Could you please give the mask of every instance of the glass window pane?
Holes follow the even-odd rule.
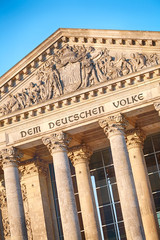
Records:
[[[145,159],[148,172],[149,173],[156,172],[157,171],[157,167],[155,157],[154,155],[148,155],[150,156],[146,156]]]
[[[101,217],[102,225],[104,225],[108,224],[113,223],[113,219],[112,214],[111,207],[109,204],[108,206],[100,207],[100,211]]]
[[[90,168],[91,169],[99,168],[103,166],[101,154],[101,152],[97,152],[93,153],[93,155],[91,157],[90,162],[90,166],[89,164]]]
[[[59,235],[61,236],[61,239],[63,239],[63,232],[62,228],[61,219],[59,218],[57,218],[58,226]]]
[[[155,204],[156,210],[157,212],[160,211],[160,192],[156,192],[158,193],[153,194],[153,196]],[[159,190],[160,190],[160,189],[159,188]]]
[[[78,213],[79,222],[80,226],[80,230],[84,230],[83,224],[82,217],[81,213]]]
[[[160,134],[156,135],[152,137],[155,151],[160,151]]]
[[[118,224],[121,238],[121,240],[124,239],[122,240],[127,240],[125,230],[124,223],[122,222]]]
[[[121,208],[120,203],[116,203],[115,205],[116,209],[117,219],[118,221],[122,221],[123,220]]]
[[[160,168],[160,153],[159,153],[155,156],[157,156],[158,166],[159,164],[159,170]]]
[[[70,169],[71,171],[71,175],[75,175],[75,168],[71,162],[69,158]]]
[[[109,225],[111,226],[107,226],[103,227],[103,229],[104,239],[111,240],[115,240],[116,239],[116,235],[114,227],[114,225]]]
[[[86,240],[84,231],[82,231],[81,234],[82,240]]]
[[[112,164],[113,164],[113,162],[110,148],[107,149],[102,151],[103,158],[105,166]]]
[[[77,182],[76,181],[76,177],[74,176],[73,175],[72,179],[74,191],[74,193],[78,193]]]
[[[114,167],[112,166],[110,167],[106,167],[106,170],[107,176],[110,181],[110,183],[115,183],[116,181],[115,176]]]
[[[112,184],[111,186],[114,200],[115,202],[119,201],[119,196],[118,191],[117,184]]]
[[[159,227],[160,229],[160,212],[157,212],[157,215]]]
[[[55,201],[55,205],[57,217],[61,216],[60,215],[59,202],[57,198]]]
[[[110,202],[109,198],[108,193],[107,187],[103,187],[98,189],[97,188],[97,193],[99,206],[101,206],[105,204],[109,204]]]
[[[160,177],[158,173],[153,174],[149,175],[149,177],[151,185],[152,192],[154,192],[160,190]]]
[[[96,170],[94,170],[90,172],[91,176],[94,176],[95,177],[96,187],[103,186],[107,184],[106,181],[105,177],[104,168]]]
[[[58,198],[57,191],[57,189],[55,181],[51,182],[52,185],[54,198]]]
[[[79,199],[79,195],[77,194],[75,194],[75,197],[77,209],[78,212],[81,211]]]
[[[145,141],[144,142],[144,154],[154,153],[153,152],[153,148],[152,144],[151,137],[147,137]]]

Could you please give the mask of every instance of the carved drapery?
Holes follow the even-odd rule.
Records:
[[[88,48],[84,46],[71,46],[67,45],[54,53],[52,59],[48,60],[41,68],[37,70],[37,78],[36,82],[30,82],[28,86],[20,92],[13,95],[9,94],[9,101],[0,107],[0,113],[3,115],[17,110],[22,109],[41,102],[54,98],[58,97],[63,94],[70,92],[76,91],[77,89],[84,88],[94,85],[100,82],[104,82],[110,80],[135,72],[139,71],[142,69],[156,65],[160,63],[159,57],[156,53],[148,54],[137,53],[133,53],[129,56],[122,55],[121,57],[114,56],[110,55],[108,49],[101,49],[101,50],[90,47]]]

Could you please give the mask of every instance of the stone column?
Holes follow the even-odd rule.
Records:
[[[70,159],[75,168],[77,182],[79,197],[82,214],[83,223],[84,227],[85,235],[86,240],[97,240],[101,239],[100,229],[99,225],[97,212],[94,197],[90,174],[89,169],[89,161],[91,154],[92,156],[92,152],[88,147],[83,144],[84,145],[74,147],[69,150],[68,156]]]
[[[18,159],[21,157],[16,148],[12,147],[9,147],[0,151],[0,154],[2,161],[4,173],[5,186],[6,190],[7,205],[8,211],[8,216],[10,225],[11,237],[12,240],[26,240],[27,238],[27,233],[25,224],[25,220],[23,204],[22,196],[19,177],[18,166]]]
[[[43,138],[42,140],[45,145],[47,145],[48,148],[53,158],[54,169],[58,195],[60,210],[62,225],[64,237],[65,240],[80,240],[81,236],[79,224],[78,217],[75,200],[71,175],[69,163],[67,155],[67,146],[69,142],[69,140],[66,134],[62,132],[59,132]]]
[[[127,148],[124,135],[124,131],[126,122],[122,115],[121,114],[117,115],[108,117],[99,121],[100,126],[103,128],[105,133],[108,137],[110,141],[111,149],[113,160],[116,178],[117,184],[120,200],[124,222],[127,238],[129,240],[140,240],[145,239],[144,234],[140,213],[134,182],[130,164]]]
[[[28,238],[36,240],[52,240],[56,239],[54,235],[54,231],[53,227],[54,223],[52,221],[52,215],[48,193],[47,181],[49,181],[48,174],[48,163],[42,160],[35,156],[34,159],[27,161],[20,166],[19,169],[21,173],[21,185],[23,201],[27,226]]]
[[[143,142],[145,138],[145,136],[143,132],[138,129],[133,129],[128,131],[127,132],[127,145],[131,164],[136,190],[139,203],[142,220],[145,233],[146,237],[146,240],[158,240],[160,236],[159,234],[159,230],[157,217],[154,202],[152,193],[146,167],[145,160],[143,154]]]

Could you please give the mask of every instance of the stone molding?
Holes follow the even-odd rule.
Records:
[[[104,95],[109,95],[114,91],[115,94],[122,87],[124,88],[122,89],[130,87],[129,88],[136,86],[134,85],[144,84],[144,82],[148,82],[155,77],[160,75],[160,68],[159,66],[157,67],[153,67],[148,70],[148,69],[141,70],[140,73],[129,74],[129,76],[126,76],[122,77],[118,80],[109,81],[101,83],[95,86],[77,91],[76,92],[71,94],[67,94],[66,97],[62,95],[63,96],[58,97],[55,101],[51,99],[46,102],[40,103],[38,105],[34,106],[34,105],[26,109],[23,109],[13,113],[11,113],[1,117],[0,123],[0,127],[6,127],[9,125],[19,123],[28,119],[39,117],[45,114],[45,113],[48,114],[57,110],[60,108],[64,108],[70,106],[81,103],[88,100],[89,101],[98,97],[100,97]]]
[[[89,162],[90,158],[93,153],[93,152],[89,147],[84,144],[70,148],[68,152],[68,156],[72,163],[74,167],[78,164],[82,163],[86,163],[89,164]]]
[[[142,130],[138,129],[132,129],[127,131],[126,132],[126,138],[127,148],[129,149],[137,147],[142,148],[143,148],[143,144],[146,137],[144,132]]]
[[[66,133],[62,132],[58,132],[53,134],[52,134],[48,136],[42,138],[42,140],[43,144],[47,146],[48,149],[52,156],[55,152],[63,151],[67,151],[68,146],[71,139]]]
[[[21,158],[23,157],[23,154],[20,152],[19,151],[17,148],[13,147],[8,147],[4,149],[1,149],[0,152],[0,159],[2,163],[3,167],[3,169],[7,167],[8,167],[12,166],[17,167],[20,159]]]
[[[100,119],[99,122],[100,127],[103,128],[104,132],[108,138],[109,138],[114,135],[119,135],[123,134],[124,136],[124,131],[128,123],[125,118],[122,114],[118,114],[110,116],[109,116],[103,119]]]
[[[41,174],[45,176],[46,177],[48,173],[48,168],[47,163],[46,163],[38,158],[34,159],[30,161],[28,161],[23,165],[19,166],[19,169],[21,178],[30,177],[32,175],[37,174]]]

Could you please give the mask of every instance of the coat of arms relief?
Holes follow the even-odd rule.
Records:
[[[137,72],[147,67],[155,66],[160,63],[160,58],[156,53],[148,54],[137,53],[133,53],[129,56],[121,55],[120,57],[114,56],[110,53],[108,49],[96,49],[92,47],[78,46],[71,46],[67,45],[57,51],[53,54],[52,58],[44,63],[43,66],[38,69],[36,74],[37,82],[30,82],[28,86],[24,89],[14,95],[9,95],[9,99],[7,103],[3,104],[0,108],[1,115],[3,115],[43,102],[47,100],[56,98],[64,94],[76,91],[76,90],[89,87],[96,84],[118,78],[119,77],[127,75],[127,74]]]

